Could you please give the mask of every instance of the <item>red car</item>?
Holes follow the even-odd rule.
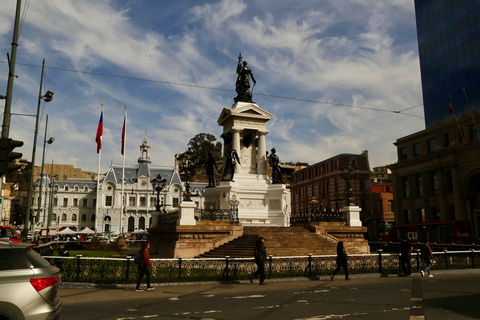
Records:
[[[14,228],[10,226],[0,225],[0,238],[7,238],[12,242],[22,242],[20,238]]]

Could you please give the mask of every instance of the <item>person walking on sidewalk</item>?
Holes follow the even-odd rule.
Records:
[[[404,236],[401,237],[400,250],[400,262],[401,268],[403,272],[403,276],[407,276],[411,275],[411,265],[410,256],[413,249],[413,248],[410,243]]]
[[[263,237],[259,237],[257,240],[254,252],[254,258],[255,262],[257,265],[257,270],[249,279],[252,284],[253,284],[253,279],[257,277],[258,275],[260,276],[260,280],[259,284],[262,285],[266,285],[265,281],[265,263],[267,259],[267,251],[264,245],[264,243],[265,239]]]
[[[141,292],[144,290],[140,289],[141,280],[145,274],[146,277],[147,290],[152,290],[155,288],[151,286],[150,281],[150,269],[148,269],[153,267],[152,263],[150,261],[150,252],[149,254],[150,243],[146,242],[143,242],[140,251],[139,251],[141,255],[142,259],[141,263],[138,265],[139,271],[136,288],[136,292]]]
[[[425,244],[422,245],[420,249],[421,251],[421,256],[426,265],[425,269],[421,271],[421,276],[424,277],[426,271],[428,273],[428,277],[433,277],[433,276],[430,271],[430,269],[432,265],[433,256],[431,247],[429,245],[429,241],[427,240]]]
[[[332,275],[330,277],[333,282],[333,280],[335,275],[339,272],[341,268],[343,268],[345,273],[345,280],[350,280],[348,276],[348,272],[347,261],[348,260],[346,250],[345,252],[344,246],[342,241],[337,242],[337,256],[336,261],[337,267],[334,271]]]

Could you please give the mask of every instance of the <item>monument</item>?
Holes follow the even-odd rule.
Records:
[[[233,98],[235,102],[231,108],[224,108],[221,112],[217,122],[223,129],[222,137],[224,148],[223,153],[224,157],[222,180],[219,185],[206,189],[204,193],[205,199],[205,208],[212,208],[217,209],[229,207],[229,202],[235,196],[239,202],[238,213],[238,219],[243,226],[279,226],[286,227],[290,226],[290,192],[283,183],[278,171],[278,156],[274,155],[269,159],[275,166],[276,182],[267,175],[267,163],[266,136],[269,132],[266,128],[266,124],[271,118],[271,114],[258,106],[252,99],[252,92],[250,92],[250,78],[256,84],[252,71],[247,65],[240,53],[237,68],[238,77],[236,83],[237,97]]]

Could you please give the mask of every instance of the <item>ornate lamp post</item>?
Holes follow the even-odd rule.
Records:
[[[348,201],[348,205],[354,205],[354,201],[355,199],[353,195],[352,184],[352,178],[353,180],[357,176],[358,172],[358,168],[353,164],[353,159],[352,159],[348,161],[346,167],[342,170],[344,171],[343,176],[346,182],[346,194]]]
[[[163,177],[159,174],[157,174],[157,176],[155,178],[151,179],[151,181],[153,189],[153,192],[154,196],[156,191],[156,212],[160,212],[160,192],[166,187],[167,181],[166,179],[162,178]]]
[[[180,163],[179,164],[180,174],[185,176],[186,180],[185,186],[185,190],[183,194],[184,198],[183,201],[192,201],[191,199],[190,184],[189,179],[190,181],[190,175],[191,171],[195,169],[200,158],[196,153],[190,150],[188,150],[177,157],[177,159]]]
[[[158,220],[160,212],[161,212],[160,207],[160,192],[165,188],[167,184],[167,180],[163,178],[160,174],[156,174],[158,175],[150,181],[152,183],[153,191],[154,196],[156,191],[156,210],[154,215],[153,213],[153,216],[152,227],[156,227],[158,224]]]

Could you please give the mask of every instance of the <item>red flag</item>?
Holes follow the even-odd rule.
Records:
[[[132,188],[131,194],[134,195],[134,189]]]
[[[100,118],[98,127],[95,142],[96,140],[97,146],[97,155],[100,151],[102,146],[103,126],[103,110],[102,110]]]
[[[125,119],[124,117],[124,121],[122,133],[122,139],[121,154],[124,155],[125,143],[125,132],[126,128]]]
[[[449,112],[449,114],[452,114],[454,110],[453,111],[453,106],[451,101],[449,100],[448,106]]]

